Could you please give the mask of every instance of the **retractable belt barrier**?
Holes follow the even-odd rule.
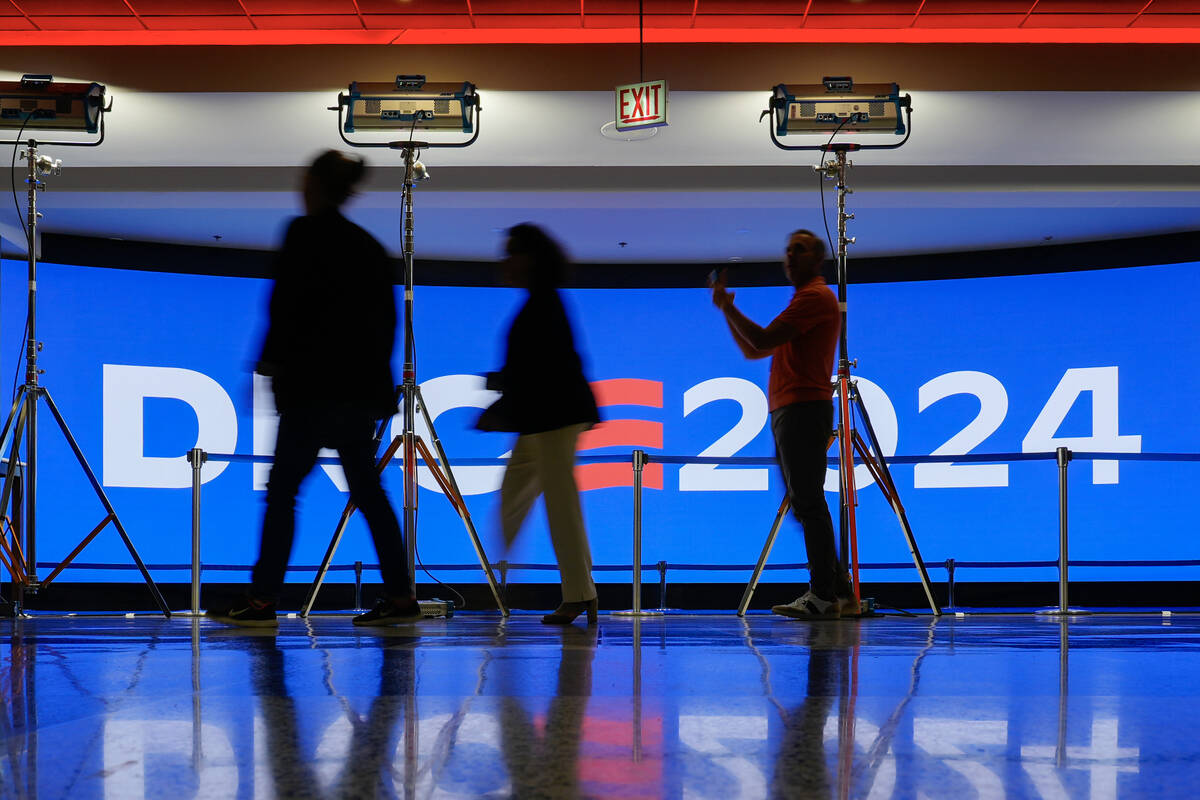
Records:
[[[1061,446],[1054,452],[946,455],[942,456],[891,456],[884,459],[888,464],[959,463],[991,463],[1025,461],[1055,461],[1058,467],[1059,523],[1059,556],[1057,561],[967,562],[950,559],[926,566],[946,568],[952,593],[954,570],[965,568],[1059,567],[1059,606],[1052,613],[1068,614],[1068,558],[1067,469],[1072,460],[1100,460],[1166,462],[1200,462],[1200,453],[1136,453],[1073,451]],[[776,460],[770,457],[711,457],[663,455],[634,450],[628,458],[619,456],[577,456],[579,464],[630,463],[634,472],[633,491],[633,556],[631,565],[594,565],[594,571],[633,571],[633,613],[641,610],[641,569],[658,570],[660,577],[660,603],[668,569],[704,571],[741,571],[753,568],[748,565],[672,564],[662,561],[647,565],[641,564],[642,504],[642,472],[646,464],[774,465]],[[191,613],[198,616],[202,565],[200,558],[202,469],[206,462],[272,463],[272,456],[206,452],[196,447],[185,456],[192,468],[192,558],[190,564],[151,564],[149,568],[161,570],[191,569]],[[1200,560],[1087,560],[1071,562],[1076,566],[1200,566]],[[557,565],[499,562],[502,576],[513,570],[557,570]],[[505,466],[507,458],[459,458],[452,463],[464,466]],[[209,571],[249,571],[250,565],[214,565],[202,566]],[[860,569],[895,569],[911,566],[905,563],[859,564]],[[351,565],[333,565],[328,568],[334,571],[357,571],[378,566],[359,563]],[[759,570],[802,569],[806,564],[759,564]],[[96,569],[133,569],[131,565],[80,564],[76,567]],[[429,566],[442,571],[478,569],[477,565],[448,565]],[[319,457],[319,464],[339,464],[337,457]],[[288,571],[315,571],[317,566],[291,566]],[[38,567],[54,567],[55,562],[39,563]],[[827,462],[835,466],[839,459],[830,457]]]

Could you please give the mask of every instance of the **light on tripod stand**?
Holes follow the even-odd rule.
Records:
[[[900,148],[912,135],[910,95],[900,95],[898,84],[855,84],[851,77],[825,77],[820,85],[776,85],[759,120],[770,117],[769,134],[774,145],[787,151],[818,151],[834,155],[828,162],[823,157],[815,169],[837,183],[837,240],[829,240],[836,256],[837,296],[841,319],[834,398],[837,408],[838,473],[840,508],[840,565],[851,575],[855,599],[860,601],[859,592],[855,500],[857,480],[875,480],[895,511],[931,610],[936,617],[941,614],[906,513],[900,503],[883,451],[858,388],[858,382],[852,379],[847,340],[848,310],[847,298],[848,248],[856,239],[847,235],[847,222],[855,216],[846,210],[846,197],[854,191],[847,187],[847,170],[852,164],[846,156],[849,152]],[[842,132],[902,134],[900,141],[870,145],[834,139]],[[738,611],[743,614],[778,528],[774,528]],[[791,134],[822,134],[820,143],[787,146],[779,138]],[[855,427],[855,414],[863,421],[862,432]],[[866,476],[855,478],[860,469]],[[856,459],[864,463],[855,467]]]
[[[106,106],[106,88],[98,83],[55,83],[50,75],[26,75],[19,81],[0,81],[0,129],[40,129],[71,130],[95,134],[100,131],[103,113],[111,108],[111,102]]]
[[[435,478],[461,517],[499,610],[508,615],[500,590],[458,486],[416,379],[416,347],[412,323],[415,302],[413,185],[430,177],[428,169],[417,157],[427,149],[468,147],[479,138],[481,102],[473,83],[428,83],[423,75],[397,75],[393,83],[351,83],[347,93],[339,93],[337,105],[328,108],[338,114],[338,132],[343,142],[355,148],[385,148],[398,151],[405,163],[401,207],[404,265],[404,354],[401,385],[396,387],[404,432],[395,436],[384,458],[385,465],[399,449],[403,462],[403,487],[404,505],[402,527],[407,546],[410,578],[415,578],[418,480],[418,455]],[[307,617],[320,589],[353,506],[347,506],[300,612]],[[459,132],[469,135],[460,141],[415,141],[413,135],[417,131]],[[351,139],[347,134],[367,131],[397,131],[404,137],[394,141]],[[421,603],[426,616],[446,614],[444,602]],[[417,413],[422,414],[433,450],[416,433]],[[376,433],[381,442],[386,419]]]

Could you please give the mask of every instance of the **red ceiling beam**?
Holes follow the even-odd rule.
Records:
[[[910,24],[910,27],[914,27],[919,19],[920,15],[926,4],[927,0],[921,0],[920,4],[914,13],[913,18]]]
[[[237,0],[237,4],[242,10],[253,29],[258,29],[258,26],[248,9],[247,9],[243,0]]]
[[[129,0],[123,0],[125,6],[135,18],[141,24],[142,28],[147,30],[150,28],[138,13],[136,9],[132,5]]]
[[[18,11],[35,30],[41,30],[40,26],[27,14],[15,0],[9,0],[10,5]]]
[[[1155,0],[1148,0],[1128,24],[1126,27],[1133,27],[1134,25],[1143,15]]]
[[[1023,27],[1028,20],[1034,12],[1040,0],[1033,0],[1032,4],[1021,21],[1017,27]]]

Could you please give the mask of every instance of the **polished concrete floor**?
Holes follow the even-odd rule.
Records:
[[[45,617],[0,621],[0,798],[546,798],[1042,798],[1197,797],[1200,785],[1200,615],[1095,615],[1064,622],[1031,615],[977,615],[808,623],[767,616],[689,615],[641,620],[602,615],[598,628],[546,629],[535,616],[464,615],[383,630],[355,629],[343,615],[283,620],[277,633],[231,629],[185,618]]]

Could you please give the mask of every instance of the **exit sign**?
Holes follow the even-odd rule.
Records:
[[[668,87],[665,79],[619,86],[615,88],[616,111],[615,128],[619,131],[667,125],[668,95]]]

